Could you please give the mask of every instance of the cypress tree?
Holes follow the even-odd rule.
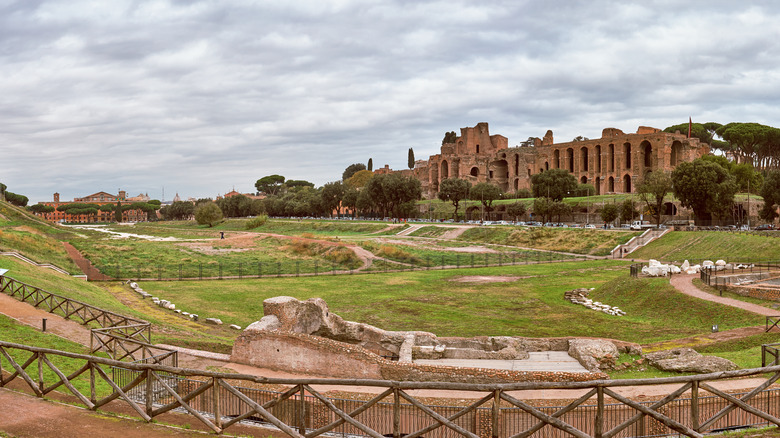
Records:
[[[372,158],[369,158],[367,168],[367,170],[372,171],[373,171],[373,165]]]
[[[114,212],[115,218],[118,223],[121,222],[122,222],[122,212],[121,201],[117,201],[117,205],[115,210]]]
[[[408,153],[408,168],[413,170],[415,161],[413,149],[411,148],[409,148]]]

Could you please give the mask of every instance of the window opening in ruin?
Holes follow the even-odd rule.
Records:
[[[479,154],[480,152],[480,146],[478,143],[476,146],[476,153]]]
[[[514,170],[515,175],[518,175],[519,173],[519,155],[515,155],[515,159]]]
[[[624,177],[624,192],[627,193],[631,193],[631,176],[627,174]]]
[[[671,158],[670,162],[672,166],[676,166],[678,163],[680,159],[681,151],[682,144],[678,141],[674,141],[672,145],[671,152]]]
[[[514,182],[514,189],[515,191],[519,190],[519,179],[515,179]]]
[[[448,164],[447,161],[442,161],[441,168],[441,175],[442,179],[446,179],[449,178]]]
[[[567,149],[567,153],[568,169],[570,173],[574,173],[574,152],[572,148],[568,148],[570,149]]]
[[[610,144],[608,149],[609,157],[609,170],[610,172],[614,172],[615,168],[615,159],[614,148],[614,144]]]
[[[629,143],[625,143],[624,146],[625,164],[625,168],[627,169],[631,169],[631,144]]]
[[[489,172],[489,178],[492,179],[493,177],[494,172],[491,169]]]
[[[476,177],[480,176],[479,175],[479,169],[477,167],[473,167],[470,172],[470,175]]]
[[[596,170],[597,172],[601,172],[602,168],[601,146],[597,144],[596,149],[596,158],[597,156]]]
[[[557,170],[558,169],[561,167],[560,164],[560,152],[559,150],[555,150],[554,153],[554,166]]]
[[[531,175],[531,169],[527,169],[528,176],[530,177]]]
[[[582,147],[580,153],[581,151],[581,156],[580,160],[581,164],[581,171],[587,171],[589,170],[588,165],[588,150],[586,147]]]
[[[644,165],[647,169],[652,167],[652,147],[650,143],[645,141],[643,150],[644,156]]]
[[[549,170],[549,162],[546,161],[545,164],[545,170]]]
[[[613,177],[609,177],[608,182],[608,192],[615,192],[614,183],[614,179]]]
[[[586,176],[582,176],[580,182],[582,184],[587,184],[588,180]]]
[[[600,195],[601,193],[601,178],[599,177],[597,177],[595,181],[595,193],[596,195]]]

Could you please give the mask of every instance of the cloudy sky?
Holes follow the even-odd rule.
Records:
[[[232,190],[253,191],[256,179],[273,173],[321,184],[338,179],[346,166],[373,158],[374,167],[405,168],[409,146],[419,159],[438,152],[443,133],[488,121],[491,133],[508,136],[510,147],[552,129],[557,143],[582,135],[597,139],[605,126],[633,133],[640,124],[660,128],[688,121],[751,121],[780,127],[780,5],[772,1],[402,1],[336,0],[286,1],[0,0],[0,179],[11,191],[29,196],[32,202],[49,200],[55,191],[65,200],[99,191],[147,193],[154,198],[181,196],[210,197]]]

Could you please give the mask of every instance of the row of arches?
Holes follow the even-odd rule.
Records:
[[[591,147],[583,146],[576,150],[572,147],[554,150],[550,161],[546,161],[542,169],[547,170],[551,168],[564,168],[571,173],[592,171],[601,172],[615,172],[617,167],[616,144],[609,144],[603,152],[601,144],[594,146],[595,154],[591,155]],[[650,170],[658,166],[657,152],[649,141],[643,140],[638,147],[639,153],[638,162],[646,170]],[[622,146],[622,169],[631,170],[635,165],[633,157],[634,148],[630,142],[625,142]],[[670,165],[675,166],[681,159],[682,143],[675,141],[672,146]],[[595,163],[590,163],[592,158]]]

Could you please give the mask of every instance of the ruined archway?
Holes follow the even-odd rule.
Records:
[[[643,164],[646,169],[652,169],[652,145],[646,140],[640,144],[640,150],[643,156]]]
[[[582,184],[586,184],[588,183],[588,179],[587,176],[582,176],[580,179],[580,183]]]
[[[671,153],[670,162],[671,166],[677,166],[681,159],[682,149],[682,143],[679,141],[673,141],[671,148]]]
[[[623,149],[625,160],[625,168],[627,169],[631,169],[632,164],[631,155],[631,144],[627,142],[623,144]]]
[[[601,172],[602,168],[602,155],[601,157],[602,152],[601,147],[600,145],[596,145],[596,170],[597,172]]]
[[[586,171],[586,173],[589,169],[588,156],[588,148],[583,146],[580,150],[580,170],[582,171]]]
[[[595,193],[596,195],[600,195],[601,193],[601,185],[602,181],[601,177],[596,177],[595,182]]]
[[[570,173],[574,173],[574,152],[573,148],[568,148],[566,152],[567,155],[566,158],[568,166],[567,167]]]
[[[474,166],[476,167],[472,167],[470,171],[470,175],[474,177],[478,177],[479,175],[479,171],[478,167]]]
[[[613,193],[615,192],[614,179],[613,177],[609,177],[608,182],[608,192]]]
[[[677,207],[671,202],[666,202],[664,205],[664,215],[672,216],[677,215]]]
[[[627,174],[623,177],[623,178],[624,193],[631,193],[632,191],[632,187],[631,176]]]
[[[615,151],[614,144],[609,144],[608,149],[609,172],[614,172],[615,168]]]
[[[554,168],[558,169],[558,168],[562,167],[560,165],[560,151],[556,149],[554,152],[554,159],[553,157]]]
[[[449,168],[448,163],[445,159],[441,164],[441,179],[445,179],[449,178]]]
[[[492,182],[500,187],[503,192],[508,191],[509,185],[509,167],[507,161],[502,159],[491,162],[489,166],[490,177],[493,181]]]

